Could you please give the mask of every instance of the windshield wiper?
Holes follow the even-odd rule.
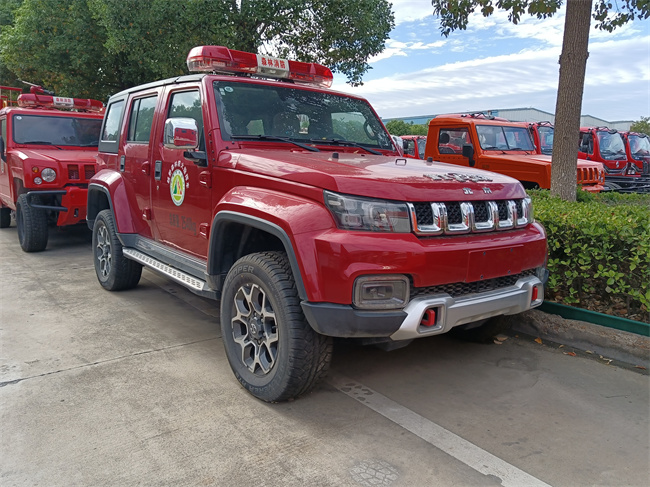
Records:
[[[293,140],[287,137],[268,135],[232,135],[230,139],[241,139],[264,140],[273,140],[291,143],[304,149],[314,152],[321,152],[318,148],[313,147]]]
[[[60,150],[64,150],[62,148],[49,141],[41,141],[37,140],[35,141],[31,141],[23,142],[23,144],[29,145],[27,144],[42,145],[50,145],[55,147]]]
[[[331,138],[333,139],[310,139],[310,142],[325,144],[331,144],[351,146],[360,148],[365,150],[373,154],[378,155],[382,155],[382,153],[372,149],[365,147],[358,143],[341,139],[337,139]]]

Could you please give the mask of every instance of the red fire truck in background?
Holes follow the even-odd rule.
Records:
[[[30,93],[17,95],[21,88],[0,87],[2,107],[0,111],[0,228],[10,227],[13,213],[15,217],[20,245],[25,252],[42,251],[47,247],[48,229],[50,225],[63,226],[76,224],[85,220],[88,181],[96,172],[96,159],[99,136],[104,107],[102,102],[97,100],[60,97],[38,86],[31,85]]]

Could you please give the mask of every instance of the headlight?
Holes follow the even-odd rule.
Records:
[[[325,203],[332,213],[336,221],[338,228],[348,230],[384,232],[405,233],[411,233],[411,226],[407,204],[383,200],[369,199],[347,196],[325,191],[324,195]]]
[[[42,170],[41,175],[42,179],[46,182],[53,182],[56,178],[56,171],[50,168],[46,168]]]

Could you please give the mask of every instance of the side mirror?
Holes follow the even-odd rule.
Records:
[[[468,158],[470,167],[474,167],[475,166],[474,155],[474,150],[472,145],[468,144],[462,146],[462,156]]]
[[[164,146],[169,149],[190,150],[196,150],[199,144],[198,133],[198,128],[195,120],[190,118],[170,118],[166,120],[164,128]]]

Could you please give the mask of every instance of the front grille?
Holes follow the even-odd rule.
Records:
[[[519,278],[535,275],[535,269],[530,269],[518,274],[472,282],[468,283],[464,282],[460,282],[428,287],[416,288],[412,288],[410,299],[413,299],[417,297],[426,296],[443,293],[447,294],[455,298],[477,293],[486,292],[508,287],[514,285]]]
[[[95,166],[93,165],[84,165],[84,176],[86,180],[90,180],[95,174]]]
[[[524,227],[533,221],[532,214],[532,204],[529,197],[523,199],[511,200],[460,202],[423,202],[409,203],[415,233],[422,236],[444,235],[452,235],[470,233],[479,233]]]
[[[578,168],[578,183],[593,183],[598,182],[599,179],[597,170],[594,168]]]
[[[450,224],[458,224],[462,222],[462,216],[459,202],[452,202],[446,204],[447,210],[447,219]]]
[[[80,179],[79,166],[75,164],[70,164],[72,165],[68,165],[68,179],[71,180],[78,180]]]

